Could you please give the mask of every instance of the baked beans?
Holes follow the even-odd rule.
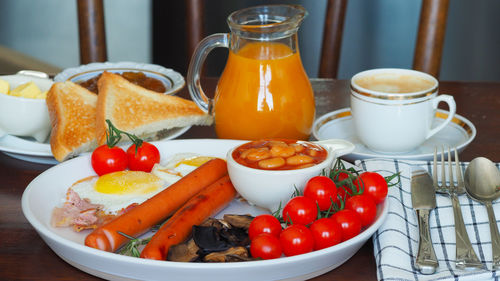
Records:
[[[240,146],[233,151],[232,156],[235,161],[247,167],[266,170],[289,170],[306,168],[322,162],[327,158],[327,152],[323,147],[309,142],[292,140],[281,139],[279,140],[261,140],[249,142]]]

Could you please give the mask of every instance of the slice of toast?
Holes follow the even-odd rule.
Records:
[[[52,152],[56,160],[61,162],[81,153],[93,150],[97,146],[96,135],[96,117],[97,95],[78,85],[70,81],[54,83],[47,95],[46,101],[51,121],[52,127],[50,142]]]
[[[107,72],[104,72],[98,82],[98,88],[99,96],[97,104],[96,127],[96,134],[99,145],[105,143],[106,139],[106,131],[108,127],[106,119],[110,120],[114,126],[123,131],[134,134],[139,137],[145,139],[150,139],[168,129],[193,125],[210,125],[212,122],[212,117],[204,112],[192,101],[175,96],[154,92],[134,84],[119,75]]]

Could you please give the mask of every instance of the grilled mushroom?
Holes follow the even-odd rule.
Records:
[[[224,215],[224,219],[209,218],[198,226],[193,226],[191,239],[183,243],[177,245],[170,248],[167,259],[171,261],[180,261],[187,262],[191,261],[218,262],[232,262],[237,261],[252,260],[249,256],[248,248],[250,244],[247,232],[250,223],[253,217],[249,215]]]
[[[199,248],[196,244],[193,239],[189,239],[189,240],[183,243],[175,245],[170,248],[168,252],[167,260],[172,261],[185,262],[189,262],[196,261],[199,257],[199,253],[198,255]]]
[[[254,217],[249,215],[241,215],[225,214],[222,218],[234,227],[242,228],[246,230],[248,230],[250,224]]]
[[[209,227],[199,226],[193,226],[193,239],[200,249],[199,254],[203,256],[210,253],[223,251],[228,249],[231,245],[226,241],[220,237],[219,233],[215,227],[207,226]]]
[[[214,218],[209,218],[203,222],[200,226],[209,227],[214,227],[218,230],[220,230],[224,228],[231,227],[228,223],[222,220]]]
[[[232,247],[225,251],[219,252],[214,252],[207,255],[203,258],[204,261],[209,262],[230,262],[243,261],[250,260],[248,257],[248,252],[246,248],[244,247]]]

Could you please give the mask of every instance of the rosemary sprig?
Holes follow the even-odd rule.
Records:
[[[118,231],[118,233],[130,239],[131,240],[118,251],[118,254],[135,257],[140,257],[140,252],[138,248],[143,245],[146,245],[151,239],[151,237],[142,239],[140,238],[136,238],[128,235],[122,232]]]

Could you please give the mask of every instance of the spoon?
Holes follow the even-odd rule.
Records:
[[[465,172],[464,179],[467,194],[474,199],[485,205],[487,209],[489,221],[492,244],[493,262],[493,269],[500,268],[500,237],[494,212],[492,206],[493,201],[500,197],[500,172],[493,162],[486,158],[482,157],[477,157],[470,162]]]

